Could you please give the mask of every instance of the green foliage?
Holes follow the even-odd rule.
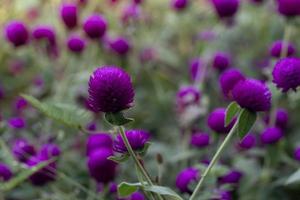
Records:
[[[123,114],[123,112],[119,112],[115,113],[105,113],[105,118],[108,123],[112,125],[119,126],[121,126],[133,121],[134,121],[134,120],[130,118],[126,118]]]
[[[239,105],[235,102],[233,102],[229,104],[226,110],[225,122],[225,126],[228,126],[235,116],[239,113],[241,109]]]
[[[238,120],[237,118],[238,127],[237,129],[240,139],[244,138],[244,137],[250,130],[254,124],[256,120],[257,116],[257,113],[246,109],[242,109],[241,113],[239,115]]]

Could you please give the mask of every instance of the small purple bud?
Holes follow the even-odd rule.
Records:
[[[63,4],[60,9],[60,15],[62,20],[68,29],[72,29],[76,27],[77,25],[77,14],[78,16],[77,5],[75,4],[69,3],[67,4]]]
[[[189,67],[189,72],[191,79],[192,80],[197,82],[200,78],[201,77],[203,72],[202,71],[203,66],[204,64],[202,60],[198,58],[195,58],[191,60]]]
[[[232,195],[230,191],[222,190],[217,190],[213,196],[214,197],[210,200],[232,200]]]
[[[9,126],[14,129],[21,129],[25,127],[26,126],[26,122],[25,119],[24,119],[20,117],[12,117],[14,118],[10,118],[8,121]]]
[[[85,45],[86,45],[84,40],[80,37],[75,35],[73,35],[68,38],[67,43],[68,49],[72,52],[76,53],[80,53],[85,49]]]
[[[54,157],[58,157],[61,153],[61,151],[59,147],[55,144],[46,144],[42,146],[40,152],[38,153],[42,156],[41,157],[45,158],[50,159]]]
[[[231,171],[224,175],[218,178],[218,182],[221,184],[238,184],[243,175],[240,171],[234,170]]]
[[[209,115],[207,121],[207,125],[214,131],[221,134],[226,134],[230,131],[234,124],[236,120],[235,118],[229,125],[225,127],[225,119],[226,109],[224,108],[215,108]]]
[[[239,6],[239,0],[211,0],[212,3],[218,16],[221,18],[228,18],[232,17],[237,13]]]
[[[19,139],[15,141],[12,150],[13,154],[16,159],[21,162],[25,162],[32,156],[36,155],[36,151],[34,146],[28,143],[28,141],[24,139]]]
[[[225,71],[221,74],[219,81],[221,89],[225,97],[229,99],[232,99],[232,90],[237,83],[245,79],[244,75],[237,69],[229,69]]]
[[[27,28],[23,22],[14,20],[14,21],[9,22],[5,28],[5,32],[7,40],[12,43],[15,47],[18,47],[24,45],[28,42],[29,34]]]
[[[119,55],[123,56],[127,55],[131,48],[130,41],[123,37],[118,37],[109,41],[109,46],[113,52],[114,52]]]
[[[131,200],[146,200],[144,196],[141,192],[135,192],[131,194],[130,199]]]
[[[200,133],[196,133],[191,136],[191,142],[190,140],[191,145],[193,145],[195,147],[199,148],[203,148],[209,145],[210,143],[210,135],[206,133],[204,133],[198,132]]]
[[[288,113],[285,109],[281,108],[280,108],[278,109],[277,109],[276,113],[275,126],[279,128],[284,129],[287,127],[288,121]],[[268,125],[269,124],[270,118],[268,115],[265,119],[265,121]]]
[[[87,36],[92,39],[98,39],[104,36],[105,33],[107,28],[107,22],[105,18],[101,15],[95,14],[93,14],[86,19],[84,23],[83,28]]]
[[[200,91],[193,86],[183,86],[185,87],[181,87],[177,93],[176,98],[176,102],[177,106],[179,109],[182,108],[184,109],[185,107],[190,105],[199,104],[200,102],[201,95]]]
[[[113,145],[113,140],[110,134],[106,133],[98,133],[94,134],[90,134],[87,141],[86,146],[87,155],[89,155],[94,151],[100,148],[105,148],[112,149]]]
[[[239,148],[246,150],[250,149],[254,147],[256,143],[256,139],[255,135],[251,134],[247,134],[239,143],[238,142]]]
[[[28,104],[27,100],[22,97],[21,97],[17,98],[17,99],[15,103],[15,110],[19,112],[25,109],[26,107],[27,109]]]
[[[281,56],[282,50],[283,52],[283,47],[286,48],[287,48],[287,57],[291,56],[295,54],[296,50],[293,44],[290,43],[286,44],[285,45],[283,41],[275,41],[272,45],[269,51],[271,56],[276,58],[280,58]]]
[[[179,11],[183,10],[187,7],[189,2],[187,1],[189,0],[171,0],[171,6],[174,10]]]
[[[274,127],[269,127],[271,128],[266,128],[262,134],[261,133],[260,139],[261,137],[261,142],[264,144],[273,144],[277,143],[283,136],[283,133],[281,129]]]
[[[183,170],[177,175],[176,182],[176,187],[183,193],[187,193],[191,194],[192,192],[189,186],[192,182],[197,182],[200,176],[200,172],[197,169],[193,168],[187,168]]]
[[[12,172],[10,168],[10,167],[3,163],[0,163],[0,183],[3,182],[5,182],[9,180],[9,178],[10,180],[12,176]]]
[[[231,66],[231,58],[229,54],[224,52],[218,52],[214,55],[213,62],[213,68],[217,69],[219,71],[223,71]]]

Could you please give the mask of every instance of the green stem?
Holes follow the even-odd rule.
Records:
[[[238,122],[236,122],[228,134],[225,139],[222,143],[213,157],[211,161],[203,174],[200,179],[200,180],[197,185],[194,191],[189,200],[196,200],[196,198],[200,191],[201,187],[203,184],[205,179],[210,172],[214,165],[216,164],[225,148],[233,136],[236,131],[236,130],[238,126]]]

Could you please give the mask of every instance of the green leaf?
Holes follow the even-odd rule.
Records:
[[[48,117],[65,125],[73,128],[82,129],[82,127],[91,120],[91,116],[90,113],[82,109],[80,109],[74,106],[63,104],[57,104],[45,103],[41,102],[32,96],[23,94],[24,95],[20,95],[27,100],[30,104]]]
[[[133,183],[123,182],[118,185],[118,193],[121,198],[126,197],[137,191],[141,186],[142,188],[142,184],[140,183]]]
[[[239,105],[235,102],[233,102],[229,104],[226,110],[225,122],[225,126],[228,126],[235,116],[239,113],[241,109]]]
[[[172,200],[183,200],[183,198],[182,198],[175,192],[171,189],[167,187],[160,186],[156,186],[156,185],[154,186],[146,186],[145,185],[144,190],[147,191],[159,194],[163,196],[164,196],[168,197],[165,199]]]
[[[147,152],[151,144],[150,142],[146,142],[143,148],[144,149],[142,149],[136,152],[138,153],[138,154],[142,156],[146,155]]]
[[[257,116],[256,112],[253,112],[247,109],[242,109],[242,110],[239,115],[238,120],[238,134],[240,138],[240,139],[244,138],[244,137],[250,130],[254,124],[256,120]]]
[[[123,114],[122,112],[118,112],[116,113],[105,113],[105,118],[107,122],[113,125],[121,126],[133,121],[134,121],[134,120],[130,118],[126,118]]]
[[[108,157],[108,159],[113,161],[117,163],[121,163],[127,161],[130,156],[129,154],[123,154],[120,156],[112,156]]]
[[[300,169],[298,170],[291,175],[290,175],[288,179],[287,179],[285,184],[287,185],[300,183]]]

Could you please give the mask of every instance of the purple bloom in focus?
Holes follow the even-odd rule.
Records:
[[[130,76],[122,69],[118,67],[112,66],[104,66],[96,69],[91,76],[89,82],[89,97],[88,101],[90,106],[94,112],[119,112],[132,106],[134,98],[134,92]]]
[[[219,80],[220,86],[225,97],[229,99],[232,99],[232,90],[237,83],[245,79],[244,75],[237,69],[229,69],[225,71],[224,71],[221,75]]]
[[[107,22],[105,18],[101,15],[95,14],[93,14],[86,19],[84,23],[83,28],[87,36],[92,39],[98,39],[104,36],[105,33],[107,28]]]
[[[202,69],[204,64],[201,59],[197,58],[195,58],[191,60],[189,67],[189,72],[190,76],[193,81],[199,81],[199,80],[202,75]]]
[[[275,41],[272,45],[269,51],[271,56],[276,58],[280,58],[283,50],[283,46],[284,48],[288,48],[286,50],[287,57],[291,56],[295,54],[296,50],[293,44],[290,43],[286,44],[285,45],[283,41]]]
[[[294,159],[297,159],[295,160],[300,161],[300,147],[297,147],[294,151]]]
[[[202,148],[208,146],[210,143],[210,135],[206,133],[196,133],[191,136],[191,142],[190,140],[191,145],[195,146],[193,147]]]
[[[275,66],[272,73],[273,77],[273,83],[275,83],[277,87],[278,88],[282,89],[283,92],[287,92],[290,89],[296,91],[296,89],[300,84],[300,59],[296,58],[283,58],[278,61]]]
[[[77,53],[81,53],[85,48],[85,42],[81,37],[74,35],[73,35],[68,38],[67,43],[68,49],[72,52]]]
[[[240,144],[238,144],[240,148],[246,150],[250,149],[254,147],[256,142],[256,138],[255,135],[251,134],[247,134],[239,143]]]
[[[268,87],[263,83],[257,80],[253,79],[246,79],[246,80],[238,82],[233,89],[232,92],[233,99],[243,108],[245,108],[255,112],[262,111],[267,111],[270,109],[271,105],[271,93]]]
[[[281,129],[274,127],[269,127],[271,128],[266,128],[262,134],[261,134],[260,138],[262,143],[265,144],[272,144],[276,143],[283,137],[283,133]]]
[[[34,146],[30,144],[27,140],[23,139],[19,139],[15,141],[12,150],[13,154],[16,159],[21,162],[25,162],[32,156],[36,155],[36,151]]]
[[[72,29],[76,27],[77,25],[77,14],[78,16],[77,9],[77,5],[75,4],[69,3],[67,4],[63,4],[61,7],[60,11],[60,15],[63,21],[67,28]]]
[[[10,118],[8,121],[9,126],[12,128],[17,129],[21,129],[25,127],[26,125],[26,123],[24,119],[20,117],[13,117],[15,118]]]
[[[144,196],[141,192],[135,192],[131,194],[129,200],[146,200]]]
[[[235,170],[231,170],[231,171],[224,175],[218,178],[218,182],[221,184],[238,184],[243,175],[240,171]]]
[[[150,137],[150,134],[147,132],[143,130],[127,130],[125,133],[126,136],[133,150],[137,151],[143,149],[145,145],[148,141]],[[114,142],[114,143],[113,147],[114,151],[121,153],[126,153],[128,152],[124,142],[120,134],[118,134]]]
[[[131,46],[129,42],[130,41],[123,37],[118,37],[109,41],[109,46],[113,52],[118,53],[116,54],[121,55],[123,56],[127,54],[130,50]]]
[[[87,141],[86,146],[87,155],[89,155],[94,151],[100,148],[105,148],[112,149],[113,145],[113,140],[110,134],[106,133],[98,133],[94,134],[90,134]]]
[[[233,126],[236,120],[235,118],[229,125],[225,127],[225,119],[226,109],[224,108],[217,108],[211,112],[208,117],[207,122],[208,126],[214,131],[221,134],[225,134],[229,132]]]
[[[213,62],[213,67],[216,69],[220,71],[224,71],[226,69],[230,67],[231,63],[231,59],[230,55],[224,52],[218,52],[214,55]]]
[[[186,8],[189,2],[187,1],[189,0],[171,0],[171,7],[175,10],[180,11]]]
[[[300,1],[298,0],[276,0],[277,2],[278,8],[278,12],[282,15],[288,17],[294,17],[298,15],[300,15]]]
[[[12,175],[12,171],[11,171],[10,167],[5,164],[0,162],[0,183],[2,182],[9,181],[7,180],[11,179]]]
[[[200,102],[201,94],[198,89],[197,89],[193,86],[184,86],[186,87],[181,87],[177,93],[176,98],[176,103],[179,109],[183,109],[187,106],[195,104],[199,104]]]
[[[238,11],[239,5],[239,0],[211,0],[213,5],[214,5],[215,10],[218,16],[221,18],[233,17],[236,13]]]
[[[192,191],[189,187],[189,185],[193,182],[197,182],[200,176],[200,174],[198,170],[194,168],[187,168],[183,170],[177,175],[176,182],[176,187],[183,193],[187,193],[191,194],[192,192]]]
[[[18,47],[24,45],[28,42],[29,34],[27,28],[23,22],[19,21],[10,21],[5,28],[5,32],[7,40],[12,43],[15,47]]]

